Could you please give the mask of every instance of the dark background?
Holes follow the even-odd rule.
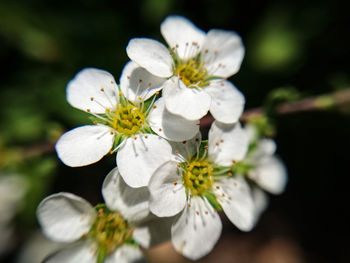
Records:
[[[246,96],[246,109],[253,108],[266,104],[267,98],[273,98],[277,91],[284,91],[286,100],[299,99],[350,88],[349,23],[349,10],[343,1],[244,1],[204,0],[200,1],[158,0],[120,2],[103,0],[78,0],[74,1],[42,0],[13,1],[1,0],[0,5],[0,59],[1,63],[0,118],[0,176],[10,173],[17,173],[27,181],[29,187],[13,221],[15,228],[12,246],[0,258],[0,262],[14,262],[31,235],[38,228],[35,217],[35,208],[42,198],[54,192],[67,191],[80,195],[94,204],[102,201],[100,191],[103,179],[114,165],[114,157],[108,157],[96,164],[82,168],[70,168],[63,165],[53,152],[53,144],[62,132],[88,122],[87,115],[69,106],[65,99],[65,85],[83,67],[96,67],[109,71],[118,79],[124,65],[128,60],[125,50],[129,40],[134,37],[151,37],[164,42],[160,34],[159,25],[168,14],[184,15],[205,31],[215,28],[234,30],[241,35],[246,48],[246,55],[240,71],[230,79]],[[350,262],[348,251],[350,244],[348,191],[350,135],[350,107],[345,105],[324,111],[278,115],[274,119],[277,131],[278,153],[284,161],[289,171],[289,182],[285,193],[280,196],[271,196],[269,208],[263,215],[257,227],[251,233],[241,233],[231,224],[226,221],[222,238],[212,253],[201,262],[255,262],[259,263],[290,262]],[[148,252],[152,262],[187,262],[170,252],[162,258],[162,247]]]

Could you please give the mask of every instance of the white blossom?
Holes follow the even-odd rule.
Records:
[[[172,113],[182,116],[189,120],[196,120],[206,115],[209,110],[216,120],[225,123],[233,123],[237,122],[243,110],[245,99],[241,92],[231,83],[225,79],[233,75],[239,70],[244,54],[244,47],[240,38],[235,32],[216,29],[212,29],[207,34],[197,27],[191,22],[182,16],[168,16],[161,25],[161,33],[168,44],[169,49],[161,43],[155,40],[144,38],[134,38],[128,43],[127,52],[129,58],[154,75],[167,81],[162,84],[166,108]]]
[[[170,152],[170,147],[166,149],[167,141],[158,136],[175,141],[181,141],[192,137],[199,131],[199,121],[190,121],[170,113],[166,110],[162,99],[155,101],[157,92],[164,81],[150,74],[145,70],[139,67],[133,62],[129,62],[124,69],[120,81],[120,92],[112,75],[106,71],[90,68],[85,69],[79,72],[74,79],[70,81],[67,87],[67,100],[74,107],[90,113],[94,119],[94,124],[79,127],[68,132],[61,136],[56,145],[56,150],[59,157],[66,165],[74,167],[87,165],[98,161],[105,155],[119,150],[119,159],[127,158],[129,162],[133,155],[139,155],[139,151],[144,151],[149,154],[153,151],[157,152],[160,157],[164,156],[160,149],[165,149]],[[132,187],[141,187],[147,185],[149,177],[145,176],[137,181],[131,181],[124,171],[127,163],[121,162],[120,169],[123,177]],[[153,97],[149,103],[145,101]]]
[[[150,221],[149,208],[149,193],[147,187],[139,188],[136,190],[128,187],[120,176],[117,167],[107,175],[103,185],[102,192],[106,203],[106,207],[99,206],[93,207],[85,200],[73,194],[63,192],[49,196],[42,201],[39,206],[37,212],[37,216],[43,232],[48,238],[54,241],[59,242],[70,243],[66,247],[48,257],[45,262],[50,262],[54,263],[63,262],[71,263],[76,262],[93,263],[100,262],[117,263],[140,262],[142,259],[142,253],[136,244],[131,240],[134,240],[143,247],[147,248],[152,245],[165,240],[168,236],[167,232],[156,232],[153,226],[154,222]]]
[[[254,182],[251,184],[253,197],[256,209],[256,216],[260,215],[265,209],[268,203],[268,197],[264,191],[266,191],[272,194],[281,194],[285,188],[288,180],[287,171],[285,166],[279,157],[275,154],[277,146],[274,140],[267,138],[260,138],[257,133],[255,127],[251,125],[247,125],[246,130],[250,141],[251,149],[244,160],[242,160],[241,165],[246,168],[245,174],[249,181]]]
[[[246,132],[241,128],[240,124],[230,125],[214,122],[209,133],[208,145],[200,150],[200,135],[188,141],[181,143],[172,143],[173,149],[173,159],[160,166],[154,173],[150,180],[149,187],[151,196],[150,201],[150,211],[158,216],[163,217],[178,215],[171,228],[172,242],[176,250],[192,260],[196,260],[210,252],[213,248],[220,236],[222,227],[217,211],[222,209],[233,224],[243,231],[250,231],[255,221],[254,206],[249,187],[245,180],[240,176],[233,175],[232,170],[236,162],[244,158],[248,148],[248,138]]]

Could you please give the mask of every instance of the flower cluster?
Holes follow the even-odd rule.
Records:
[[[83,199],[67,192],[52,195],[43,200],[36,211],[45,235],[56,241],[74,243],[47,258],[47,262],[138,262],[143,259],[139,246],[144,248],[171,239],[175,249],[189,259],[196,260],[208,254],[214,247],[221,234],[222,224],[218,212],[223,211],[231,222],[242,231],[251,231],[267,203],[267,197],[263,190],[276,194],[283,192],[287,179],[285,168],[275,154],[276,146],[272,139],[263,138],[252,124],[243,128],[239,122],[245,103],[244,95],[227,79],[239,70],[244,54],[244,47],[240,38],[235,32],[215,29],[205,33],[182,16],[169,16],[161,25],[161,32],[169,47],[155,40],[144,38],[133,38],[125,49],[131,61],[124,67],[118,85],[112,75],[104,70],[88,68],[81,71],[67,85],[67,100],[74,107],[91,114],[92,124],[73,129],[61,136],[56,145],[57,154],[65,165],[75,167],[88,165],[98,161],[106,155],[116,153],[116,167],[112,170],[103,183],[102,194],[106,203],[93,207]],[[199,122],[209,111],[215,119],[210,129],[207,140],[203,140],[199,128]]]

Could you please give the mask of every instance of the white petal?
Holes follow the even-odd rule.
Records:
[[[240,122],[233,125],[224,124],[214,121],[209,132],[209,147],[208,151],[210,159],[217,164],[223,166],[231,166],[234,161],[241,160],[245,157],[248,149],[248,137],[245,131],[241,127]]]
[[[220,236],[222,228],[222,224],[220,218],[217,213],[208,202],[206,199],[202,199],[199,197],[192,197],[191,207],[186,206],[186,207],[178,220],[173,225],[171,230],[172,236],[172,242],[176,250],[191,260],[196,260],[208,254],[214,247]]]
[[[255,209],[255,216],[256,220],[258,220],[261,214],[267,207],[269,201],[266,193],[258,187],[252,187],[251,191]]]
[[[169,142],[173,149],[174,159],[175,161],[180,162],[180,163],[186,161],[184,160],[189,160],[198,153],[201,142],[201,134],[199,131],[194,137],[189,140],[187,140],[180,142]]]
[[[199,52],[203,44],[205,37],[205,33],[194,25],[191,21],[181,16],[169,16],[161,23],[161,32],[164,38],[167,42],[170,48],[176,48],[177,54],[179,58],[185,60],[196,56]],[[193,45],[194,42],[198,45]]]
[[[114,168],[107,176],[104,181],[102,189],[102,193],[107,206],[109,209],[119,211],[123,216],[123,217],[129,221],[138,221],[143,219],[147,217],[149,213],[149,192],[146,186],[138,189],[132,188],[125,183],[118,172],[118,168]]]
[[[117,164],[119,168],[119,171],[125,182],[132,187],[140,187],[147,186],[150,178],[156,169],[161,165],[172,158],[172,149],[168,142],[164,139],[156,135],[150,134],[139,135],[128,138],[123,146],[119,150],[117,156]]]
[[[115,81],[113,76],[106,71],[92,68],[88,68],[81,71],[68,83],[67,88],[67,99],[70,104],[74,107],[85,111],[88,109],[94,113],[105,113],[105,109],[108,108],[113,109],[117,105],[118,99],[118,88]]]
[[[164,83],[163,92],[163,96],[165,100],[165,103],[167,110],[174,114],[179,115],[189,120],[197,120],[201,118],[206,115],[209,110],[211,102],[211,97],[203,89],[189,88],[181,81],[177,77],[173,77]]]
[[[91,205],[85,200],[75,195],[68,193],[57,193],[59,194],[54,194],[44,199],[38,206],[37,213],[38,220],[42,228],[42,230],[46,236],[54,241],[61,242],[71,242],[79,239],[90,230],[91,227],[96,215],[95,211]]]
[[[213,185],[212,189],[223,209],[225,213],[232,223],[237,226],[240,230],[245,231],[250,231],[256,222],[255,218],[255,214],[254,205],[251,193],[249,187],[245,181],[245,180],[240,177],[234,178],[226,178],[221,179]]]
[[[245,100],[244,96],[231,82],[227,81],[212,81],[209,87],[204,90],[210,95],[212,100],[210,108],[210,112],[216,120],[225,123],[230,124],[234,123],[238,121],[242,113],[244,108]]]
[[[184,209],[186,202],[186,195],[185,188],[182,183],[182,175],[178,167],[177,168],[177,163],[173,161],[169,161],[164,164],[157,169],[152,176],[149,183],[149,188],[151,196],[150,201],[150,210],[156,215],[160,217],[167,217],[172,216],[177,214]]]
[[[165,78],[170,77],[173,73],[173,60],[168,49],[161,43],[155,40],[150,39],[146,38],[135,38],[130,40],[126,50],[129,57],[132,60],[152,74],[158,77]]]
[[[106,263],[139,263],[146,262],[140,249],[135,245],[128,244],[124,244],[118,248],[103,261]]]
[[[130,101],[135,103],[139,103],[146,100],[152,96],[158,91],[162,89],[162,85],[166,79],[157,77],[151,74],[143,68],[133,61],[129,61],[124,68],[120,80],[120,88],[126,98]]]
[[[97,249],[95,244],[91,242],[86,241],[82,241],[74,244],[71,244],[65,248],[53,254],[47,258],[42,262],[46,263],[76,263],[80,262],[89,263],[96,263],[97,261]]]
[[[277,147],[275,141],[271,139],[265,138],[264,139],[260,139],[257,143],[257,147],[253,150],[249,156],[248,155],[247,162],[248,162],[254,165],[265,160],[263,159],[269,159],[275,152]]]
[[[244,128],[246,130],[249,140],[250,143],[255,142],[256,142],[259,136],[259,134],[256,126],[252,124],[247,123]]]
[[[245,51],[241,39],[235,32],[215,29],[209,31],[205,40],[202,50],[202,60],[204,61],[209,74],[215,76],[226,78],[230,77],[238,71],[241,65],[244,55]]]
[[[266,158],[261,162],[257,164],[255,168],[251,170],[249,174],[250,178],[254,180],[257,184],[265,190],[271,193],[275,194],[279,194],[283,192],[285,188],[287,181],[287,173],[286,169],[284,165],[279,158],[273,156],[269,157],[271,158]]]
[[[133,233],[133,237],[138,244],[144,248],[148,248],[154,246],[171,239],[171,231],[170,233],[171,226],[174,220],[174,217],[166,217],[160,218],[153,216],[152,220],[146,222],[141,225],[139,225],[135,228]]]
[[[181,141],[188,140],[194,137],[199,131],[199,120],[190,121],[180,116],[170,113],[165,107],[163,98],[159,98],[155,103],[154,106],[150,112],[148,119],[152,130],[162,137],[168,140],[173,141]]]
[[[55,147],[58,155],[62,162],[69,166],[74,167],[82,166],[87,165],[94,163],[98,161],[109,152],[112,147],[114,140],[114,134],[111,134],[111,130],[108,126],[100,125],[88,125],[79,127],[69,131],[62,135],[57,142]]]

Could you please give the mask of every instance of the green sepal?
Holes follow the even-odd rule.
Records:
[[[104,211],[108,210],[109,212],[109,210],[106,205],[107,204],[101,203],[99,204],[98,204],[93,208],[97,211],[99,211],[100,208],[101,210],[101,207]]]
[[[233,173],[236,174],[246,175],[248,172],[250,170],[255,167],[253,165],[242,162],[240,162],[236,163],[233,167]]]
[[[107,255],[107,253],[106,248],[99,248],[98,250],[97,259],[97,263],[103,263]]]
[[[161,93],[160,91],[158,95],[156,94],[155,94],[149,98],[147,100],[143,102],[144,104],[143,108],[145,112],[151,105],[152,101],[156,101],[160,96],[161,98]]]
[[[223,210],[221,206],[217,200],[214,194],[210,192],[206,192],[204,195],[204,196],[214,208],[215,209],[218,211],[222,211]]]
[[[204,148],[208,146],[208,140],[204,140],[202,141],[201,142],[201,143],[199,147],[199,157],[201,157],[205,154],[207,154],[208,150]]]

